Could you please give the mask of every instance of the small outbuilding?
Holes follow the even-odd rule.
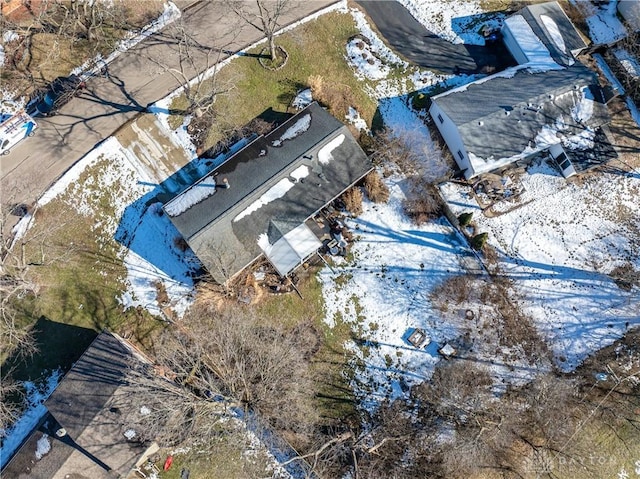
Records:
[[[505,44],[514,58],[519,64],[534,63],[548,56],[557,64],[563,66],[569,66],[575,63],[575,58],[587,48],[586,43],[557,1],[528,5],[506,19],[502,29],[502,33]]]

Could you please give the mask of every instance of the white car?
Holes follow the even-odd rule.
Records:
[[[21,111],[0,124],[0,154],[5,155],[9,154],[12,147],[25,138],[33,136],[37,127],[37,124],[30,115],[23,111]]]

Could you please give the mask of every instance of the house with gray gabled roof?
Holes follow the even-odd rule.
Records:
[[[164,205],[164,211],[205,267],[217,282],[224,283],[264,254],[281,275],[285,276],[323,245],[306,223],[313,216],[370,172],[372,165],[345,125],[339,121],[314,102],[267,135],[260,136],[233,155],[209,174]]]
[[[570,67],[543,72],[517,67],[446,92],[432,98],[430,113],[454,157],[459,168],[467,179],[486,173],[519,160],[523,160],[556,144],[561,144],[567,149],[585,149],[591,147],[598,128],[607,123],[609,119],[604,100],[596,75],[579,62]]]
[[[544,151],[550,151],[552,157],[557,160],[563,175],[567,176],[598,165],[598,156],[603,163],[618,156],[607,140],[605,125],[610,121],[603,93],[596,75],[575,58],[586,46],[580,35],[557,2],[549,2],[526,7],[506,19],[502,32],[506,44],[519,65],[432,97],[430,114],[452,154],[462,175],[468,179],[530,157]]]
[[[501,32],[505,43],[509,51],[519,64],[532,63],[540,52],[550,56],[554,62],[562,66],[569,66],[573,64],[577,55],[586,49],[587,45],[584,40],[557,1],[535,4],[523,8],[506,19]]]
[[[123,339],[112,333],[102,332],[92,343],[66,374],[49,398],[44,403],[47,413],[43,422],[28,438],[2,470],[2,477],[21,479],[81,478],[102,479],[127,476],[148,449],[135,439],[135,430],[131,429],[131,420],[119,406],[128,401],[127,372],[134,361],[147,362],[145,358]]]

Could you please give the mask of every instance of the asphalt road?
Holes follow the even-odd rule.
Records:
[[[512,63],[512,59],[500,42],[490,47],[472,45],[454,44],[436,35],[427,29],[414,18],[406,8],[396,1],[376,1],[360,0],[356,1],[367,13],[382,35],[393,49],[408,60],[421,67],[448,74],[467,73],[477,73],[489,67],[501,70]]]
[[[148,105],[162,98],[181,85],[179,80],[166,69],[171,68],[179,70],[179,46],[174,32],[181,26],[193,35],[200,47],[193,50],[196,64],[201,71],[263,37],[261,32],[241,22],[236,15],[228,11],[225,2],[204,0],[193,4],[183,12],[182,18],[121,55],[108,66],[108,76],[91,78],[87,83],[87,89],[60,110],[58,115],[48,118],[36,118],[38,125],[36,135],[13,147],[9,155],[0,157],[0,194],[3,205],[33,204],[44,191],[71,166],[124,124],[146,109]],[[282,25],[290,24],[334,3],[335,0],[300,1],[281,21]],[[224,53],[207,55],[211,47],[215,47]],[[11,227],[19,218],[12,216],[5,226]],[[186,74],[190,77],[196,76],[197,71],[186,68]]]

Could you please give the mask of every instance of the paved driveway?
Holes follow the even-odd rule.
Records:
[[[408,60],[421,67],[449,74],[464,73],[479,73],[488,66],[500,71],[514,62],[501,43],[491,47],[458,44],[454,44],[436,35],[428,30],[414,18],[406,8],[396,1],[378,1],[361,0],[356,1],[367,13],[389,45],[397,52]]]

